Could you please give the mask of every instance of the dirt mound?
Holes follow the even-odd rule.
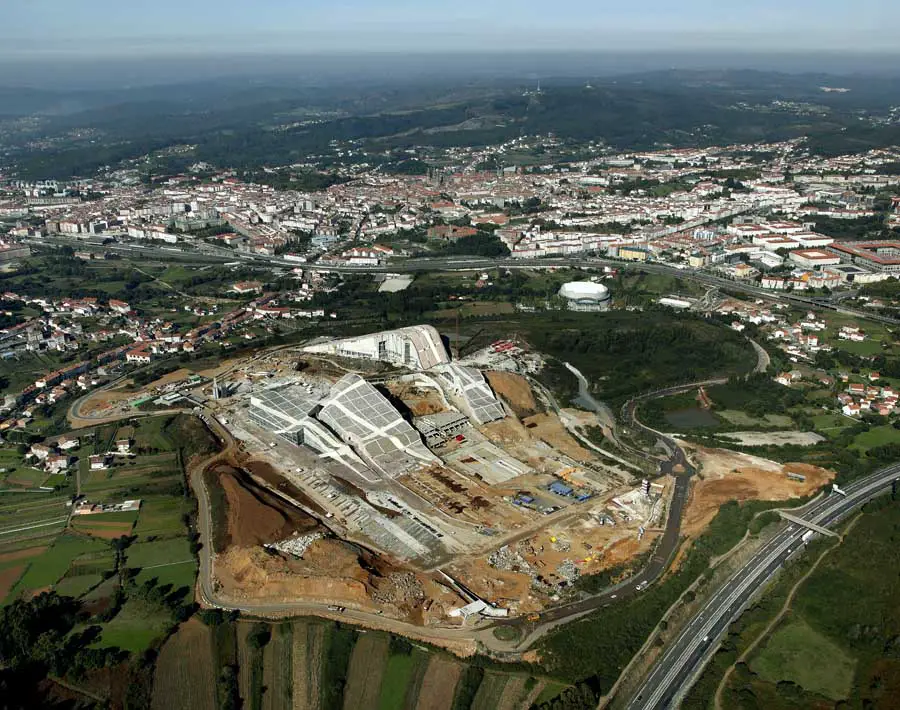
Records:
[[[364,582],[368,581],[368,574],[362,566],[356,549],[350,545],[339,540],[328,538],[313,542],[303,556],[302,560],[291,560],[292,568],[304,574],[334,577],[351,577]]]
[[[290,536],[293,532],[314,529],[318,522],[253,482],[244,472],[227,465],[220,465],[213,471],[227,498],[228,517],[227,528],[231,544],[240,547],[248,547],[277,541]]]
[[[496,394],[508,403],[518,417],[527,417],[540,411],[527,380],[520,375],[508,372],[494,371],[487,371],[485,374],[489,383]]]
[[[245,469],[256,478],[263,481],[273,488],[285,494],[321,516],[325,515],[327,511],[316,502],[310,498],[300,489],[289,481],[282,475],[267,461],[251,460],[241,464]]]
[[[725,450],[700,448],[696,450],[693,456],[702,465],[701,478],[694,483],[685,513],[683,531],[690,536],[696,536],[707,526],[723,503],[733,500],[742,501],[751,500],[781,501],[810,495],[833,479],[834,472],[805,463],[788,463],[784,465],[762,458]],[[789,478],[787,473],[798,474],[805,477],[804,481]]]
[[[365,571],[358,566],[348,576],[323,576],[319,574],[308,574],[308,564],[287,559],[258,547],[247,548],[231,547],[217,559],[216,574],[223,591],[229,596],[238,599],[265,599],[269,601],[308,599],[330,603],[350,602],[365,606],[371,606],[366,585],[357,575],[365,578]]]
[[[564,427],[556,414],[538,414],[522,420],[524,425],[532,437],[539,439],[565,454],[579,461],[589,461],[593,459],[592,453],[579,444]]]

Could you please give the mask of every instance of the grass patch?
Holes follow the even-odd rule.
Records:
[[[326,640],[327,648],[323,668],[321,691],[322,710],[340,710],[342,706],[343,696],[350,659],[358,634],[355,630],[338,625],[334,625],[326,630]]]
[[[855,660],[838,645],[814,629],[804,619],[795,619],[775,632],[763,649],[751,660],[750,668],[762,678],[774,684],[784,680],[790,681],[810,692],[819,694],[833,700],[840,700],[849,697],[854,675]]]
[[[132,653],[140,653],[150,648],[155,640],[164,635],[172,623],[170,614],[157,606],[138,600],[129,600],[112,620],[104,625],[100,638],[93,645],[98,648],[109,647],[117,647]]]
[[[557,697],[569,686],[565,684],[553,681],[547,681],[533,704],[538,705],[551,700]]]
[[[67,483],[69,477],[65,474],[59,473],[48,476],[42,484],[43,487],[47,487],[54,488],[58,487],[63,488]]]
[[[36,488],[43,484],[47,477],[47,473],[45,471],[30,467],[19,467],[5,475],[5,483],[10,486],[30,488]]]
[[[490,672],[486,672],[475,696],[472,706],[472,710],[493,710],[498,707],[505,688],[509,680],[512,676],[505,674]]]
[[[753,427],[783,429],[789,428],[793,428],[793,423],[791,418],[785,415],[767,414],[761,417],[756,416],[752,416],[744,412],[735,410],[716,411],[717,415],[725,419],[732,424],[743,427]]]
[[[509,625],[496,626],[492,633],[493,633],[494,637],[501,641],[510,642],[518,640],[520,636],[520,632],[517,627]]]
[[[127,565],[131,568],[142,568],[135,581],[139,585],[155,577],[160,585],[171,584],[174,590],[185,586],[192,589],[196,577],[197,563],[186,538],[178,538],[150,542],[139,542],[130,546],[127,551]]]
[[[860,433],[855,437],[851,448],[863,453],[874,447],[881,446],[887,444],[900,442],[900,431],[889,424],[872,428],[865,432]]]
[[[854,424],[848,418],[840,414],[817,414],[812,417],[813,426],[815,431],[829,438],[835,438],[844,430]]]
[[[142,539],[151,536],[179,535],[184,533],[183,515],[190,512],[192,504],[188,500],[172,496],[151,496],[142,500],[139,518],[133,532]]]
[[[397,654],[390,656],[383,675],[378,706],[379,710],[393,710],[404,707],[404,701],[412,678],[417,666],[422,660],[416,652],[409,654]]]
[[[146,417],[141,419],[134,433],[134,447],[139,450],[166,451],[172,451],[177,448],[167,430],[174,417]]]
[[[60,595],[78,598],[85,594],[103,581],[103,577],[97,573],[93,575],[81,575],[63,578],[55,587],[55,591]]]
[[[89,515],[74,516],[71,523],[73,529],[86,534],[106,539],[111,539],[130,534],[137,518],[138,512],[117,512],[113,513],[104,513]]]

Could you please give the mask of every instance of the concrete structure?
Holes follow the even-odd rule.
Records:
[[[435,371],[440,376],[438,380],[448,395],[451,401],[470,418],[479,425],[505,418],[506,412],[502,404],[496,397],[480,371],[475,369],[453,363],[438,367]]]
[[[414,418],[413,425],[422,434],[428,446],[439,446],[451,438],[458,435],[470,427],[469,419],[463,413],[448,411]]]
[[[376,360],[420,370],[425,370],[449,362],[449,356],[437,330],[429,325],[418,325],[356,337],[330,341],[305,347],[303,352],[328,354],[358,359]]]
[[[320,407],[319,399],[308,392],[298,385],[263,391],[251,397],[250,418],[254,423],[294,444],[307,446],[327,458],[337,461],[358,472],[364,472],[366,467],[361,458],[331,430],[316,419],[313,415]]]
[[[394,478],[421,466],[440,462],[425,446],[420,436],[412,426],[403,419],[387,398],[357,374],[347,374],[335,384],[317,417],[348,444],[374,469],[387,477]]]
[[[577,281],[563,284],[559,291],[559,296],[565,300],[568,310],[584,312],[597,312],[609,310],[611,299],[607,286],[589,281]]]
[[[806,527],[810,530],[817,532],[823,535],[834,537],[838,537],[837,533],[798,516],[783,510],[779,510],[779,515],[784,519],[802,526]]]

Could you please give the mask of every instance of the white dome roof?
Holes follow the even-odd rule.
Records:
[[[588,281],[576,281],[566,283],[560,288],[559,293],[561,297],[573,300],[591,299],[592,300],[602,301],[609,298],[609,291],[607,287],[601,284]]]

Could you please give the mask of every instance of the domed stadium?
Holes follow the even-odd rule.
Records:
[[[560,288],[558,295],[566,301],[567,310],[585,312],[596,312],[609,310],[611,300],[608,288],[601,284],[588,281],[567,282]]]

